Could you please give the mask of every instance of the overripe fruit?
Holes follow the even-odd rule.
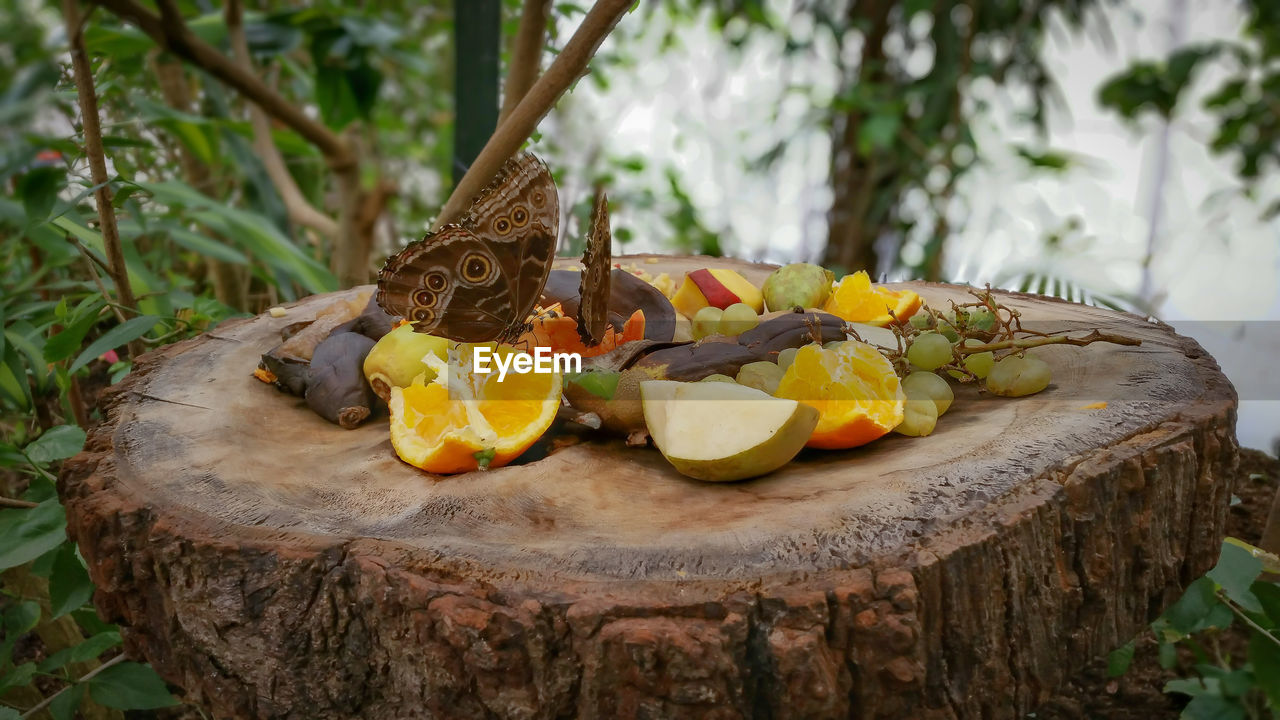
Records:
[[[724,310],[720,322],[720,333],[729,336],[736,336],[753,329],[760,324],[760,317],[753,308],[744,303],[735,303]]]
[[[909,362],[916,367],[925,370],[933,370],[950,362],[953,356],[951,344],[946,337],[937,332],[930,331],[919,334],[913,338],[906,355]]]
[[[1051,381],[1051,371],[1047,363],[1035,357],[1010,355],[995,363],[986,379],[986,388],[994,394],[1007,397],[1019,397],[1037,393],[1045,389]]]
[[[760,390],[771,395],[775,394],[784,372],[776,363],[765,361],[759,361],[746,364],[739,371],[736,378],[736,383]]]
[[[718,307],[709,306],[699,309],[693,317],[691,331],[694,340],[699,340],[712,335],[719,334],[722,322],[724,311]]]
[[[392,330],[382,337],[369,352],[363,363],[363,372],[375,392],[384,402],[389,401],[392,387],[408,387],[417,375],[424,374],[424,383],[433,380],[436,374],[422,359],[429,354],[443,360],[447,357],[449,341],[444,338],[415,332],[411,325],[406,324]]]
[[[783,310],[795,307],[808,308],[817,308],[822,306],[830,295],[834,276],[832,272],[819,266],[807,263],[793,263],[777,269],[766,280],[762,288],[765,305],[769,310]]]
[[[772,397],[756,389],[728,383],[684,383],[668,381],[645,381],[640,387],[646,424],[654,444],[679,472],[688,476],[709,481],[732,481],[766,474],[789,462],[805,445],[818,421],[818,412],[804,403]]]

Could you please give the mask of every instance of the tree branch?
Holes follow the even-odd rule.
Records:
[[[523,97],[505,121],[499,126],[453,191],[432,228],[436,230],[461,216],[473,198],[497,173],[505,161],[515,154],[559,98],[586,70],[589,61],[603,41],[633,4],[633,0],[599,0],[588,12],[580,26],[545,73]],[[115,3],[129,0],[108,0]]]
[[[63,9],[79,102],[86,155],[90,168],[92,181],[96,187],[95,199],[106,256],[119,304],[136,311],[137,303],[132,290],[116,222],[102,141],[99,114],[91,67],[85,47],[81,19],[76,0],[63,0]],[[135,339],[128,344],[130,356],[135,359],[146,350],[141,342]]]
[[[524,0],[520,24],[512,46],[510,61],[503,91],[503,102],[498,121],[499,128],[511,114],[520,101],[528,92],[539,76],[541,56],[545,43],[547,20],[552,0]]]
[[[253,146],[257,152],[267,174],[279,193],[291,221],[300,225],[311,228],[331,239],[337,236],[339,229],[336,221],[310,204],[296,183],[271,135],[270,119],[262,107],[255,103],[250,103],[248,110],[253,133]],[[244,31],[242,4],[240,0],[228,0],[225,10],[226,21],[233,59],[242,69],[256,76],[257,72],[253,64]]]
[[[134,0],[92,0],[127,22],[132,23],[164,49],[203,69],[243,95],[273,117],[292,128],[322,151],[333,169],[338,170],[356,166],[356,156],[346,140],[321,123],[311,118],[299,107],[289,102],[254,75],[190,32],[172,0],[160,0],[161,16],[157,16]]]

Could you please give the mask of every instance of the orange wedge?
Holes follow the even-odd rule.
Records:
[[[491,373],[478,373],[470,366],[472,346],[461,346],[461,350],[432,383],[392,388],[389,404],[391,442],[399,457],[409,464],[435,474],[450,474],[503,466],[518,457],[542,435],[554,420],[561,398],[561,378],[559,373],[517,372],[509,370],[503,380],[490,362]],[[516,353],[513,349],[503,346],[495,350],[498,355]]]
[[[890,361],[871,345],[851,340],[828,349],[812,344],[800,348],[779,384],[775,396],[801,401],[817,409],[820,415],[818,423],[807,444],[810,448],[841,449],[864,445],[888,433],[903,420],[906,397]]]
[[[620,334],[612,326],[608,326],[600,343],[594,346],[586,346],[582,341],[577,330],[577,323],[575,318],[556,315],[537,317],[532,320],[530,329],[520,337],[515,344],[522,347],[546,347],[555,352],[577,352],[583,357],[592,357],[606,353],[627,342],[645,338],[645,318],[643,310],[635,310],[625,323]]]
[[[873,285],[866,271],[859,271],[841,278],[823,307],[826,311],[847,321],[867,324],[882,327],[889,325],[895,316],[899,323],[904,322],[921,307],[921,297],[911,290],[892,291],[882,286]],[[893,317],[888,313],[893,310]]]

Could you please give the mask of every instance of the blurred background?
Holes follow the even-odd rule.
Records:
[[[640,0],[598,50],[588,72],[543,120],[529,144],[554,169],[563,206],[560,253],[580,253],[593,187],[604,186],[612,201],[614,253],[662,252],[733,256],[775,263],[818,261],[840,274],[866,268],[879,280],[940,280],[1031,291],[1160,318],[1197,339],[1217,358],[1241,395],[1241,444],[1276,453],[1280,426],[1280,280],[1280,1],[1248,0]],[[112,718],[177,703],[148,666],[123,661],[118,630],[99,621],[88,601],[94,588],[66,535],[54,483],[57,463],[81,450],[102,389],[124,376],[139,353],[302,296],[369,282],[387,254],[422,236],[499,121],[504,78],[523,65],[512,50],[524,10],[536,9],[543,70],[582,22],[590,3],[543,0],[263,3],[238,0],[0,0],[0,455],[0,718],[29,717],[38,704],[56,717]],[[105,190],[119,233],[103,220],[94,196]],[[29,630],[38,633],[49,656],[33,661]],[[91,168],[85,146],[101,144],[102,167]],[[101,133],[86,132],[85,117],[97,115]]]

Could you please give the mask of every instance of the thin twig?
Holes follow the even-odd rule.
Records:
[[[968,345],[956,350],[965,355],[1004,349],[1025,349],[1042,346],[1059,344],[1077,346],[1086,346],[1095,342],[1106,342],[1119,345],[1130,346],[1141,346],[1141,340],[1125,336],[1099,332],[1095,329],[1087,335],[1078,338],[1074,338],[1064,335],[1051,335],[1039,334],[1035,337],[1014,339],[976,345]]]
[[[582,23],[548,69],[516,106],[509,117],[498,127],[453,191],[432,228],[436,230],[459,217],[473,199],[497,173],[505,161],[515,154],[555,103],[572,84],[585,73],[588,63],[602,42],[633,4],[633,0],[599,0],[588,12]],[[109,0],[114,3],[126,0]]]
[[[64,687],[22,715],[19,720],[28,720],[47,707],[60,695],[73,687],[89,680],[106,669],[125,661],[128,657],[122,653],[100,665],[74,682]]]
[[[38,507],[38,503],[23,500],[4,497],[0,497],[0,507],[27,509]]]
[[[503,92],[503,103],[498,119],[499,127],[505,121],[534,84],[539,76],[541,57],[545,43],[547,20],[552,0],[524,0],[520,24],[512,46],[511,56]]]
[[[295,130],[323,152],[331,167],[338,169],[356,165],[355,153],[345,139],[305,113],[302,108],[291,103],[264,83],[261,79],[191,33],[172,2],[163,0],[159,4],[163,17],[156,15],[134,0],[92,0],[125,21],[135,25],[162,48],[205,70],[255,103],[274,118]]]
[[[1262,627],[1253,620],[1226,595],[1223,591],[1219,590],[1217,593],[1218,597],[1239,617],[1254,630],[1259,633],[1278,646],[1280,646],[1280,639]]]
[[[337,236],[339,229],[336,221],[316,208],[306,199],[285,163],[282,155],[272,137],[269,117],[262,107],[255,103],[249,103],[248,109],[253,135],[253,145],[266,172],[279,193],[290,219],[297,224],[311,228],[330,239]],[[249,73],[256,74],[243,26],[243,12],[241,0],[228,0],[225,10],[226,24],[234,62]]]
[[[76,0],[64,0],[63,7],[80,107],[85,150],[91,172],[92,183],[96,186],[95,197],[100,227],[110,272],[119,302],[127,307],[136,308],[137,304],[131,286],[117,226],[107,174],[96,94],[94,88],[92,70],[85,47],[81,21]],[[136,357],[144,351],[143,344],[133,339],[128,345],[131,357]]]
[[[97,271],[98,266],[110,274],[110,269],[104,265],[75,237],[68,235],[66,239],[76,247],[86,259],[90,274],[107,304],[112,310],[121,324],[126,321],[124,313],[112,299],[110,293]]]

